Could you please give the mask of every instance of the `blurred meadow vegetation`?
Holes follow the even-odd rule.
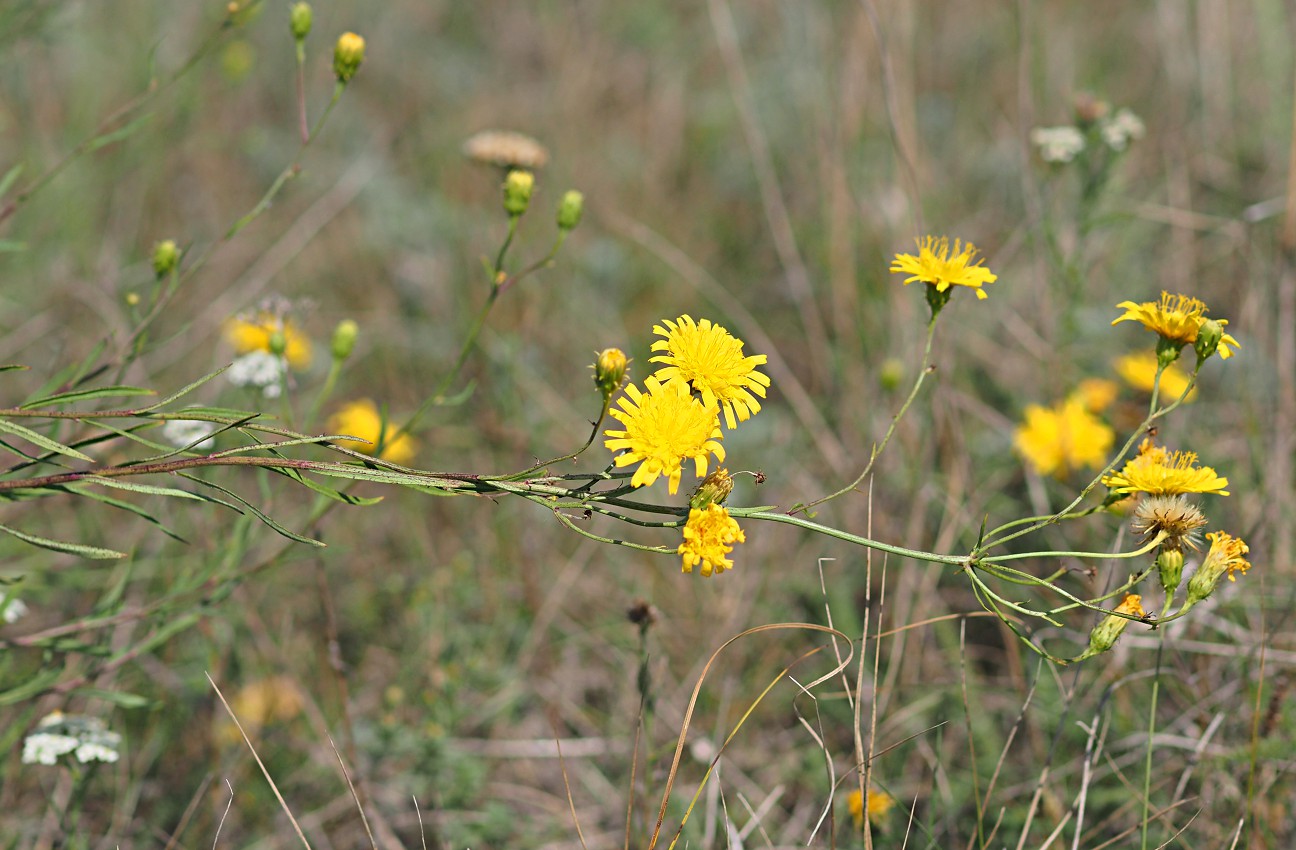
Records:
[[[764,473],[738,479],[730,505],[794,507],[851,483],[899,411],[922,360],[928,306],[887,267],[927,232],[974,241],[998,278],[983,302],[959,291],[939,319],[927,381],[859,490],[817,507],[816,522],[931,552],[968,553],[982,527],[1065,507],[1097,469],[1040,475],[1013,446],[1027,406],[1058,404],[1088,378],[1120,381],[1108,418],[1120,446],[1138,429],[1149,396],[1119,379],[1115,361],[1155,342],[1132,322],[1111,327],[1118,301],[1155,302],[1163,289],[1203,299],[1242,347],[1202,367],[1196,396],[1158,424],[1157,437],[1227,476],[1231,495],[1201,500],[1211,522],[1247,539],[1255,569],[1164,629],[1133,622],[1113,651],[1064,667],[1033,654],[956,566],[891,557],[786,524],[749,522],[724,576],[681,575],[679,558],[589,540],[518,498],[455,497],[378,483],[318,479],[364,504],[342,504],[266,468],[195,470],[229,506],[134,490],[7,492],[0,523],[27,536],[127,554],[100,560],[0,537],[0,594],[27,609],[0,626],[0,848],[227,847],[650,847],[665,798],[660,846],[981,847],[1290,847],[1296,844],[1292,453],[1296,421],[1296,218],[1291,183],[1294,20],[1276,0],[1132,3],[678,2],[661,3],[317,2],[304,53],[308,120],[319,120],[334,93],[333,42],[347,30],[364,36],[366,59],[303,150],[288,3],[0,1],[0,365],[1,407],[110,384],[150,388],[156,397],[79,399],[66,410],[151,406],[232,362],[230,318],[282,303],[314,354],[272,400],[217,375],[172,404],[261,412],[254,424],[320,429],[351,401],[394,423],[427,406],[404,465],[443,472],[503,474],[578,449],[600,409],[588,364],[608,346],[625,350],[634,382],[649,376],[653,324],[685,314],[716,320],[768,361],[772,387],[760,415],[726,438],[727,467]],[[582,191],[586,214],[554,259],[504,292],[438,403],[427,405],[467,340],[507,229],[497,170],[464,157],[465,138],[494,127],[533,135],[550,153],[510,250],[513,270],[550,252],[562,193]],[[1138,114],[1146,133],[1099,161],[1045,162],[1031,130],[1070,125],[1104,104]],[[55,711],[112,729],[118,760],[25,764],[23,743]],[[1138,546],[1125,515],[1103,512],[1008,548],[1125,552]],[[92,423],[5,419],[61,444],[103,434],[83,450],[108,465],[142,455],[139,443]],[[1087,599],[1111,591],[1131,571],[1120,562],[1064,557],[1036,566]],[[4,481],[80,468],[30,442],[7,431]],[[1073,611],[1060,625],[1017,625],[1065,658],[1079,654],[1100,614]],[[142,336],[132,336],[157,295],[153,246],[169,238],[188,269]],[[576,518],[590,532],[673,549],[679,532]],[[331,376],[330,337],[343,319],[359,327],[355,350]],[[599,472],[611,458],[601,439],[561,471]],[[282,456],[349,461],[323,448],[298,444]],[[851,640],[803,628],[739,633],[782,622],[834,628]],[[169,474],[136,483],[192,490],[194,482]],[[216,437],[218,450],[252,442],[233,427]],[[1044,604],[1038,587],[1005,590],[1021,604]],[[328,381],[332,392],[309,426],[301,420]],[[691,707],[679,771],[670,765]]]

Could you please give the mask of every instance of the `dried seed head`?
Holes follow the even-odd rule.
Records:
[[[475,161],[504,168],[535,170],[543,167],[548,161],[548,152],[538,141],[531,137],[517,132],[488,130],[477,133],[465,141],[462,148],[464,155]]]
[[[1197,550],[1201,530],[1208,522],[1200,510],[1181,495],[1171,495],[1153,495],[1142,500],[1136,509],[1132,527],[1148,541],[1164,530],[1166,536],[1162,544],[1163,548],[1171,550],[1182,550],[1185,546]]]

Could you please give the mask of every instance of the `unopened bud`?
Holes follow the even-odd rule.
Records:
[[[365,56],[365,40],[360,36],[351,32],[345,32],[336,42],[334,57],[334,72],[339,82],[346,83],[352,79],[363,61]]]
[[[1130,594],[1114,609],[1115,613],[1107,615],[1091,632],[1088,648],[1075,660],[1079,661],[1105,652],[1111,649],[1130,622],[1129,617],[1144,618],[1146,614],[1141,605],[1141,597],[1136,594]],[[1118,616],[1123,614],[1128,616]]]
[[[1169,366],[1179,358],[1184,342],[1162,336],[1158,340],[1156,348],[1157,359],[1159,367],[1163,369]]]
[[[295,40],[301,43],[307,36],[311,29],[313,18],[312,6],[305,2],[297,2],[290,8],[290,29]]]
[[[534,186],[534,176],[531,172],[522,170],[512,170],[507,174],[503,187],[505,209],[510,217],[516,218],[525,213],[529,205]]]
[[[1193,346],[1200,363],[1215,354],[1224,335],[1224,328],[1218,321],[1211,319],[1205,319],[1200,326]]]
[[[734,489],[734,481],[725,468],[720,468],[708,475],[700,484],[690,500],[690,509],[704,510],[711,504],[722,505]]]
[[[352,320],[346,319],[339,322],[334,331],[331,344],[331,352],[334,359],[338,361],[346,360],[353,352],[358,334],[358,324]]]
[[[891,392],[899,388],[904,376],[904,365],[898,358],[888,358],[882,364],[879,376],[880,382],[884,390]]]
[[[558,207],[557,218],[557,225],[560,230],[570,231],[576,228],[580,222],[583,211],[583,194],[576,190],[569,190],[563,196]]]
[[[167,276],[177,267],[181,253],[176,243],[172,240],[163,240],[155,244],[152,257],[152,264],[156,275],[159,279]]]
[[[1182,549],[1163,547],[1156,561],[1159,574],[1160,582],[1166,594],[1168,599],[1172,599],[1181,582],[1184,565],[1184,555]]]
[[[598,354],[594,367],[594,381],[606,403],[614,393],[619,390],[627,372],[629,362],[624,352],[617,348],[608,348]]]
[[[280,328],[275,330],[268,336],[267,345],[269,352],[277,357],[284,357],[287,347],[287,337],[283,330]]]

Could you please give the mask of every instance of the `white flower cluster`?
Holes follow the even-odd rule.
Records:
[[[161,429],[162,437],[174,446],[181,447],[189,446],[193,449],[200,450],[211,449],[214,445],[214,439],[209,436],[216,430],[216,426],[212,423],[194,420],[168,420]]]
[[[230,382],[236,386],[260,388],[266,398],[276,398],[281,394],[282,386],[281,380],[288,367],[285,358],[260,350],[255,350],[241,356],[234,360],[227,373]]]
[[[1083,133],[1075,126],[1060,126],[1058,127],[1035,127],[1030,134],[1030,140],[1039,150],[1040,156],[1045,162],[1061,164],[1070,162],[1085,149],[1085,139]]]
[[[1141,139],[1145,133],[1145,126],[1142,120],[1133,112],[1126,108],[1122,108],[1112,117],[1103,121],[1100,130],[1103,140],[1112,150],[1120,152],[1126,149],[1130,141]]]
[[[55,711],[43,718],[37,725],[36,731],[24,740],[22,763],[54,765],[61,756],[71,753],[79,763],[102,762],[112,763],[118,760],[121,741],[120,734],[109,730],[104,722],[98,718],[82,715],[67,715],[59,711]]]
[[[13,624],[28,614],[28,606],[19,598],[0,592],[0,621],[6,624]]]

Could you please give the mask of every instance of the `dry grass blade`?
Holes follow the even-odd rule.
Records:
[[[338,761],[344,777],[361,818],[367,836],[373,850],[378,850],[376,842],[362,803],[357,793],[341,754],[331,736],[329,736],[329,743]]]

